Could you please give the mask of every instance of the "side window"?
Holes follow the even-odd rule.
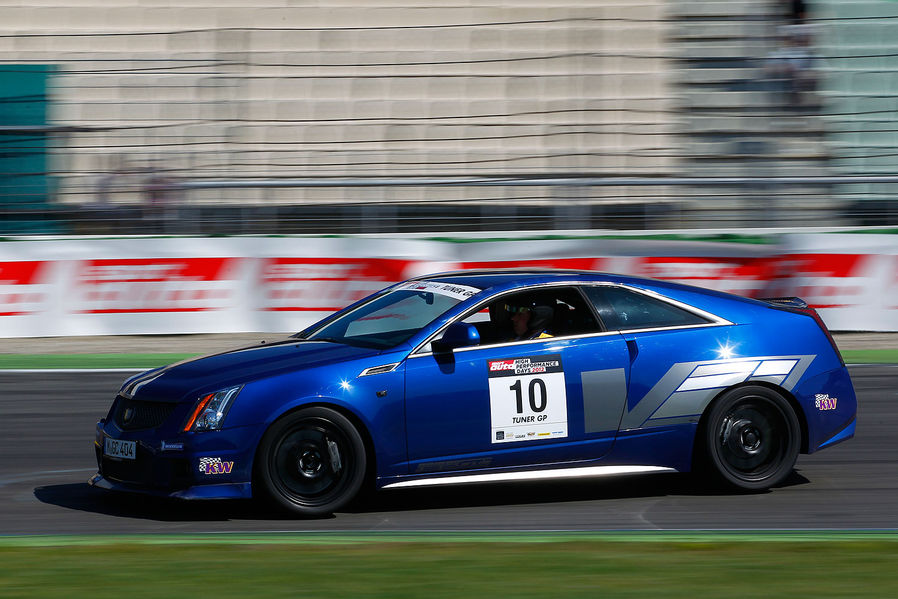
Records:
[[[612,330],[626,330],[708,324],[709,320],[688,311],[651,297],[619,287],[607,286],[584,287],[586,294],[595,306],[606,327]]]
[[[523,291],[503,296],[464,318],[463,322],[474,324],[480,333],[482,345],[597,332],[601,330],[591,310],[576,289],[564,287]]]

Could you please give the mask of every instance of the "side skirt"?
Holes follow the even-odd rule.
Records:
[[[676,473],[677,469],[655,466],[623,465],[625,466],[599,466],[560,468],[545,470],[536,470],[448,476],[415,479],[390,483],[380,488],[387,489],[458,484],[466,484],[486,482],[507,482],[609,476],[650,473]]]

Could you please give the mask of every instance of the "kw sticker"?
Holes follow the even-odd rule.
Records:
[[[234,462],[232,461],[223,462],[220,457],[204,457],[199,459],[199,472],[206,475],[211,475],[230,474],[232,470]]]
[[[837,407],[837,398],[831,397],[827,394],[815,394],[815,406],[817,410],[824,411],[835,410]]]

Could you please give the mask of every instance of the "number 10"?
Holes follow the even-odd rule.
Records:
[[[541,412],[546,409],[547,401],[547,392],[545,382],[539,378],[535,378],[530,381],[528,391],[530,408],[534,412]],[[519,378],[509,389],[515,391],[516,398],[517,414],[523,413],[522,381]],[[537,397],[536,388],[539,387],[539,403],[537,403]]]

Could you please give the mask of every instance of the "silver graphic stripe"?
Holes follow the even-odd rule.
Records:
[[[631,410],[625,412],[621,424],[622,430],[670,424],[676,419],[683,421],[696,420],[717,394],[724,388],[746,381],[763,381],[777,384],[789,391],[793,389],[817,355],[794,355],[790,356],[772,356],[675,363]]]

